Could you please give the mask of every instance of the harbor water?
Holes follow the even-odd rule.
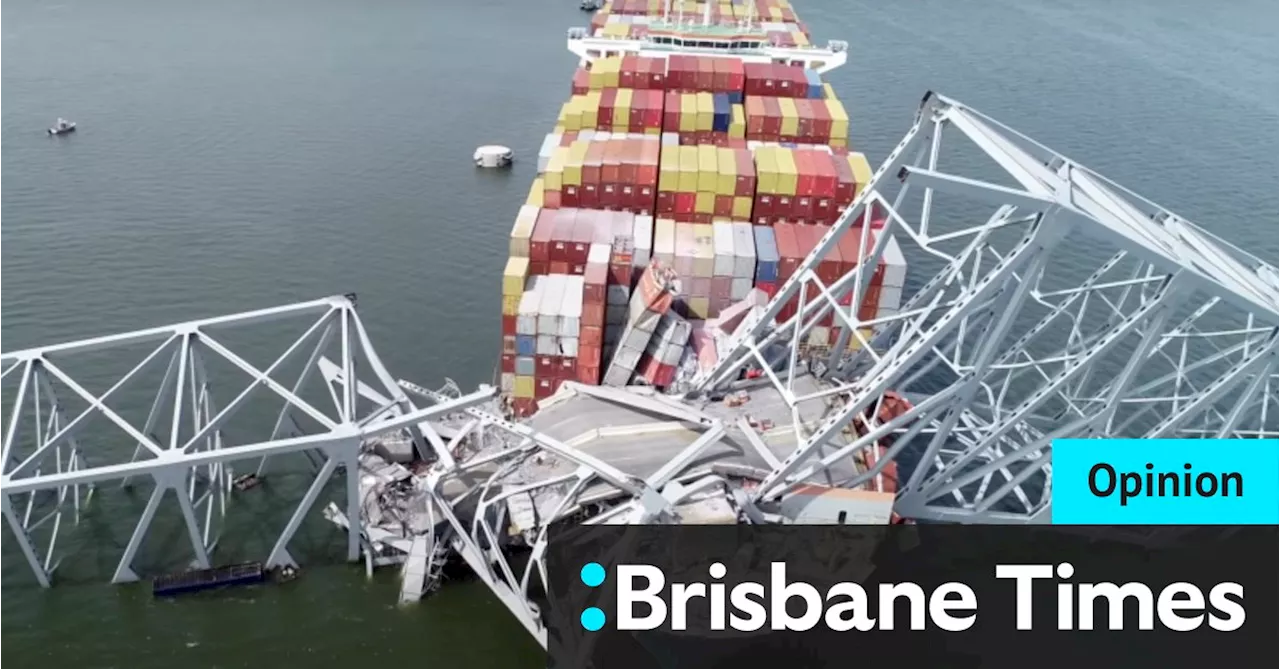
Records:
[[[498,338],[498,286],[512,220],[533,179],[536,152],[567,96],[575,59],[564,49],[565,28],[588,22],[575,1],[476,0],[468,3],[317,1],[10,0],[3,13],[3,194],[0,227],[0,347],[8,350],[355,291],[376,348],[395,375],[431,385],[451,376],[464,388],[491,379]],[[877,163],[907,130],[924,91],[934,90],[970,104],[1264,258],[1277,257],[1277,8],[1261,0],[1214,4],[1201,0],[996,0],[893,3],[793,0],[817,41],[848,40],[850,64],[828,76],[851,116],[851,144]],[[541,651],[480,583],[455,582],[420,606],[398,609],[395,570],[366,579],[362,568],[341,562],[342,537],[319,518],[307,523],[292,549],[305,568],[295,583],[155,602],[148,586],[107,586],[142,504],[113,490],[75,529],[78,551],[59,569],[56,589],[37,588],[6,527],[3,541],[2,647],[15,666],[150,667],[350,666],[354,663],[426,662],[453,667],[541,667]],[[285,476],[234,518],[233,533],[269,542],[284,523],[306,479]],[[485,143],[510,146],[517,157],[512,170],[476,170],[471,153]],[[143,555],[185,554],[185,538],[176,526],[152,535]],[[1099,248],[1064,248],[1054,262],[1098,262]],[[59,116],[78,122],[78,132],[51,139],[44,130]]]

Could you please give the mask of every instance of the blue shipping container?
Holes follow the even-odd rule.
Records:
[[[744,99],[744,93],[741,91],[735,91],[727,94],[730,104],[742,104]]]
[[[778,281],[778,266],[779,256],[774,231],[771,227],[763,226],[754,226],[755,249],[757,258],[756,281],[772,283]]]
[[[821,99],[825,96],[820,76],[815,70],[806,69],[805,74],[808,86],[807,91],[807,98],[812,99]]]
[[[515,359],[515,374],[523,376],[534,376],[536,372],[535,358],[531,357],[526,357],[522,356]]]
[[[731,107],[727,94],[718,93],[713,95],[713,108],[714,110],[712,131],[716,132],[728,132],[731,119]]]
[[[536,336],[526,335],[517,335],[516,342],[516,350],[518,356],[534,356],[536,353]]]

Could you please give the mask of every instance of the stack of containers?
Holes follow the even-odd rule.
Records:
[[[665,388],[673,383],[692,329],[690,323],[672,311],[668,311],[662,317],[657,327],[637,365],[635,373],[635,381],[659,388]]]
[[[715,253],[714,228],[713,224],[699,224],[677,223],[675,238],[676,274],[681,280],[681,292],[678,308],[687,319],[704,320],[710,317],[712,296],[712,280],[714,276],[716,254]]]
[[[724,94],[729,103],[738,104],[743,102],[747,66],[740,59],[673,54],[667,60],[667,89],[671,91],[706,92]]]
[[[584,277],[582,313],[579,333],[577,381],[590,385],[598,385],[600,381],[600,371],[604,341],[604,330],[607,302],[607,292],[611,247],[609,243],[595,243],[590,246]]]
[[[748,95],[744,107],[746,122],[746,138],[751,141],[825,145],[841,148],[847,147],[849,123],[847,112],[837,99],[814,99]]]
[[[608,236],[604,238],[611,246],[607,285],[605,331],[605,348],[612,351],[612,346],[618,342],[627,324],[628,310],[632,293],[632,276],[634,263],[635,233],[636,224],[634,217],[629,218],[621,214],[611,215],[611,222]]]
[[[608,88],[601,91],[595,129],[603,132],[649,134],[660,134],[663,128],[664,92],[657,90],[638,90],[630,88]]]
[[[779,251],[774,229],[764,226],[752,226],[756,256],[756,264],[754,276],[754,285],[770,298],[776,294],[779,286]]]
[[[751,221],[753,203],[752,196],[757,186],[757,168],[750,151],[743,149],[725,148],[710,146],[676,146],[670,143],[664,143],[659,161],[658,190],[655,207],[656,214],[682,222],[710,223],[713,218],[723,218],[738,221]]]
[[[594,133],[590,139],[576,139],[567,146],[553,149],[542,176],[544,192],[541,206],[553,209],[561,207],[626,211],[638,214],[653,214],[659,167],[660,147],[658,137],[649,135]]]
[[[627,309],[627,320],[603,379],[605,385],[621,387],[630,383],[641,357],[648,348],[649,342],[663,317],[670,309],[673,301],[674,277],[671,272],[655,263],[651,263],[642,274]]]
[[[535,406],[536,383],[535,378],[537,370],[536,359],[539,312],[542,301],[546,276],[534,276],[529,279],[527,288],[523,294],[518,309],[514,356],[510,363],[513,388],[512,392],[517,412],[523,415],[532,411]],[[505,368],[507,364],[507,353],[504,348],[503,373],[508,373]]]
[[[662,131],[676,136],[680,145],[712,144],[718,146],[728,146],[735,140],[746,140],[746,116],[742,105],[731,102],[728,94],[722,93],[670,91],[666,93],[663,111]]]

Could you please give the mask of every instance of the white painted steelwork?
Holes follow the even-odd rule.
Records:
[[[268,457],[307,451],[319,470],[265,559],[268,567],[295,564],[287,545],[337,467],[346,467],[346,507],[358,508],[355,460],[363,440],[393,430],[409,428],[424,455],[450,461],[442,440],[430,431],[427,419],[492,398],[490,388],[421,410],[414,407],[384,369],[354,309],[353,296],[338,297],[1,354],[2,375],[18,381],[14,402],[6,406],[0,491],[5,519],[40,585],[48,586],[58,563],[58,537],[66,516],[75,525],[99,482],[150,478],[155,485],[113,575],[114,583],[136,580],[132,562],[169,490],[173,492],[184,521],[195,565],[208,568],[234,486],[234,465],[256,459],[258,475]],[[359,360],[384,386],[389,398],[385,406],[363,407],[354,393],[328,391],[333,407],[325,409],[298,396],[316,362],[332,343],[344,368],[353,369]],[[261,370],[220,342],[226,332],[289,318],[316,319],[271,365]],[[91,392],[69,373],[76,355],[155,343],[155,348],[100,395]],[[162,381],[146,395],[154,399],[144,423],[128,420],[112,406],[122,391],[154,364],[168,364]],[[237,444],[230,436],[241,427],[237,422],[255,392],[283,405],[267,438]],[[218,360],[242,371],[248,384],[224,406],[216,404],[206,364]],[[297,379],[278,378],[278,371],[310,350],[310,356]],[[349,560],[359,558],[355,532],[346,545]],[[37,531],[47,536],[43,552],[32,541]],[[66,395],[73,395],[86,409],[74,412]]]
[[[1067,438],[1277,437],[1277,284],[1275,267],[955,100],[927,93],[913,125],[847,211],[770,302],[730,337],[715,367],[691,385],[703,391],[730,385],[747,368],[761,369],[792,405],[806,399],[792,391],[789,380],[800,369],[815,369],[838,385],[820,394],[841,402],[844,409],[810,432],[797,430],[795,451],[773,470],[752,497],[774,499],[804,477],[850,457],[891,433],[897,440],[878,466],[844,484],[856,487],[896,459],[903,474],[896,512],[911,518],[969,523],[1044,522],[1049,511],[1050,441]],[[891,235],[898,240],[913,266],[936,268],[895,313],[862,323],[852,308],[836,306],[839,298],[852,292],[852,305],[860,304]],[[818,261],[850,229],[857,229],[871,258],[830,286],[816,276]],[[832,310],[843,335],[816,365],[798,351],[816,320]],[[911,411],[885,424],[871,419],[887,390],[922,398]],[[831,446],[831,440],[858,420],[861,436],[848,445]],[[884,233],[872,238],[868,232],[874,206],[889,218]],[[940,158],[958,140],[968,148],[946,172]],[[800,301],[800,315],[778,324],[775,318],[792,298]],[[859,340],[861,350],[848,355],[849,332]],[[867,342],[858,329],[871,327],[876,334]],[[1077,251],[1060,262],[1068,245]],[[924,196],[908,199],[912,186]]]

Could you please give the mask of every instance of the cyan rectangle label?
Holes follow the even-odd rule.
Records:
[[[1204,525],[1277,524],[1280,520],[1280,440],[1199,439],[1171,440],[1086,439],[1053,441],[1052,449],[1052,523],[1057,524],[1165,525]]]

